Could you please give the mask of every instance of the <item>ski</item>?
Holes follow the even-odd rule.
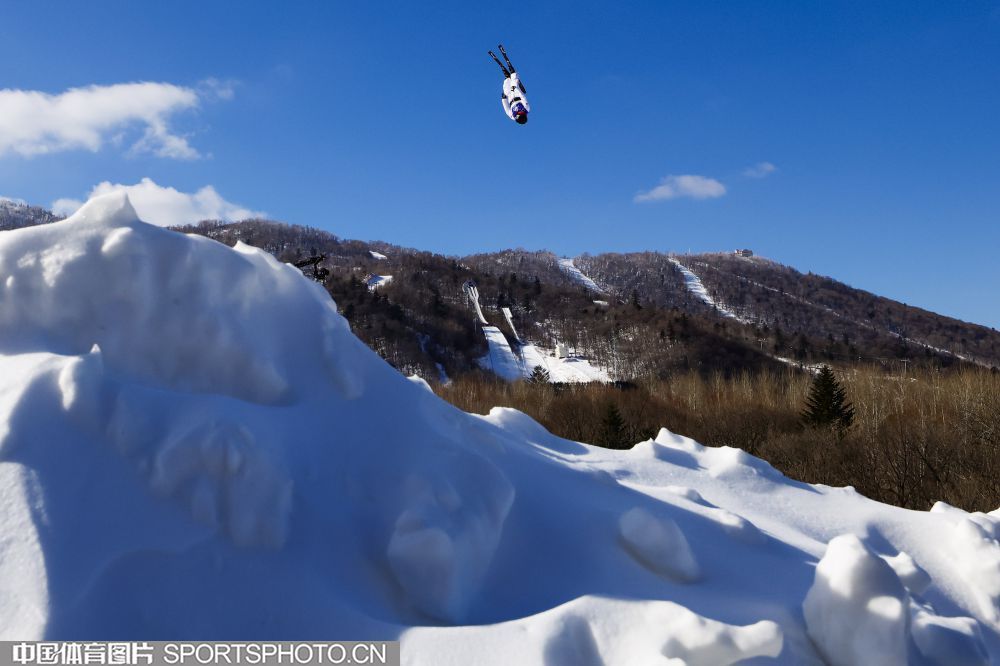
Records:
[[[506,77],[509,78],[510,74],[507,69],[504,65],[494,53],[491,49],[488,53],[500,67]]]
[[[511,73],[513,73],[516,71],[514,67],[510,61],[508,56],[502,44],[498,44],[498,47]]]

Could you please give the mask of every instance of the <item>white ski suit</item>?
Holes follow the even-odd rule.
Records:
[[[509,118],[513,120],[515,119],[514,109],[519,102],[524,106],[525,111],[530,112],[530,106],[528,102],[523,84],[520,81],[517,72],[512,72],[509,77],[505,78],[502,85],[502,98],[501,100],[504,111]]]

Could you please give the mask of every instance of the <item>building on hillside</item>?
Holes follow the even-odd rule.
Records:
[[[753,251],[750,249],[734,249],[734,254],[741,257],[748,258],[753,257]]]

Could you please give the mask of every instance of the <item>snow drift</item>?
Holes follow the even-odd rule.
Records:
[[[355,338],[323,289],[261,251],[178,234],[140,222],[123,194],[93,199],[68,221],[0,234],[0,638],[401,639],[406,664],[614,664],[845,663],[984,664],[1000,656],[1000,514],[970,514],[943,505],[930,512],[907,511],[871,502],[852,491],[793,482],[741,450],[707,448],[668,431],[623,453],[558,439],[520,412],[498,408],[485,417],[462,413],[435,397],[422,382],[401,377]]]

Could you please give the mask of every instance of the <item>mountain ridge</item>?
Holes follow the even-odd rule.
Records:
[[[617,380],[632,380],[649,375],[662,377],[681,370],[730,373],[795,365],[874,363],[890,368],[926,365],[937,367],[970,364],[996,368],[1000,363],[1000,334],[995,329],[918,308],[762,257],[720,252],[682,255],[655,251],[589,254],[567,259],[545,250],[511,249],[457,256],[398,246],[388,242],[348,240],[322,229],[261,219],[230,222],[211,220],[173,229],[205,236],[233,246],[237,240],[263,249],[283,261],[294,263],[320,256],[313,264],[327,272],[322,281],[359,336],[397,369],[431,378],[476,371],[489,351],[461,285],[470,280],[476,283],[487,316],[517,349],[516,329],[545,350],[564,345],[575,355],[591,359]],[[58,219],[36,207],[18,206],[33,213],[22,217],[23,227]],[[365,283],[372,276],[396,276],[392,281],[376,279],[377,287]],[[510,308],[513,318],[507,323],[501,309]]]

